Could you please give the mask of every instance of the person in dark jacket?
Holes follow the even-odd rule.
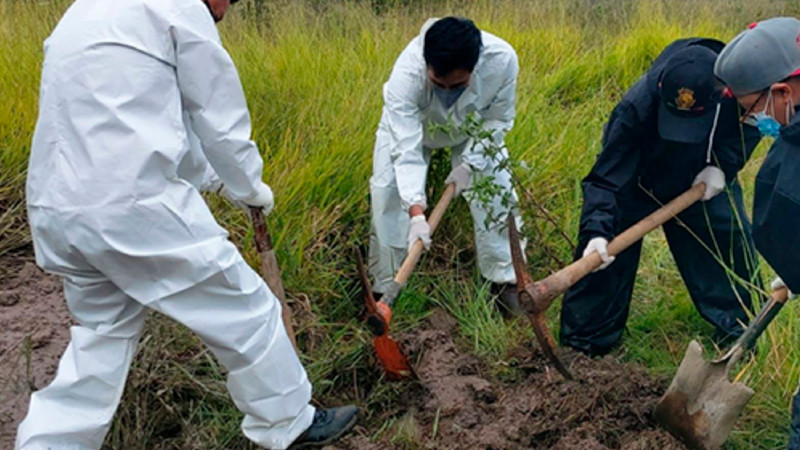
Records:
[[[566,293],[562,306],[560,339],[563,344],[592,355],[606,354],[619,342],[626,322],[641,250],[641,240],[615,257],[608,256],[607,245],[613,237],[697,183],[706,183],[706,191],[703,199],[663,226],[669,246],[682,277],[701,316],[716,327],[721,337],[739,336],[747,319],[744,309],[751,306],[747,282],[759,282],[750,224],[744,212],[741,188],[736,178],[759,141],[759,132],[753,127],[740,124],[737,101],[731,96],[723,96],[723,85],[713,76],[713,65],[724,44],[712,39],[691,38],[675,41],[663,50],[650,69],[626,94],[613,111],[604,131],[602,149],[592,170],[583,181],[583,205],[576,258],[597,251],[605,261],[599,270],[582,280]],[[727,187],[727,195],[718,195]]]
[[[800,181],[800,114],[797,114],[800,103],[800,20],[781,16],[754,24],[731,41],[721,53],[715,67],[715,73],[735,95],[745,112],[740,121],[757,126],[760,132],[775,139],[757,175],[753,207],[754,222],[753,235],[757,249],[778,275],[771,288],[788,287],[791,292],[800,292]],[[793,397],[789,450],[800,450],[800,395],[797,391]]]

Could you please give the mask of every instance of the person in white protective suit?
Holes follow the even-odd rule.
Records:
[[[506,311],[516,315],[522,313],[517,297],[507,229],[503,226],[486,225],[485,220],[490,211],[504,219],[510,208],[515,208],[517,198],[512,186],[510,172],[497,166],[508,156],[505,149],[493,158],[483,151],[484,142],[473,143],[469,137],[457,132],[452,134],[432,130],[429,123],[462,125],[471,112],[484,121],[484,129],[493,132],[493,144],[503,146],[504,135],[513,127],[515,115],[515,94],[518,69],[517,55],[511,45],[490,33],[480,31],[470,19],[449,17],[438,20],[431,19],[401,53],[383,90],[384,105],[373,154],[373,172],[370,182],[372,223],[370,250],[370,269],[376,294],[385,293],[410,247],[419,239],[428,247],[430,243],[430,233],[424,213],[427,207],[425,189],[427,172],[432,149],[451,147],[453,169],[446,181],[455,182],[457,194],[469,189],[474,177],[489,176],[512,198],[512,205],[504,206],[500,194],[488,205],[466,196],[472,214],[479,270],[492,284],[492,290]],[[516,213],[518,226],[522,223]]]
[[[100,449],[115,413],[148,311],[158,311],[195,331],[228,371],[227,387],[236,406],[244,413],[243,434],[259,445],[274,449],[322,444],[340,436],[354,424],[358,410],[352,406],[319,411],[309,405],[312,387],[283,327],[279,302],[245,261],[213,217],[200,193],[201,189],[221,190],[228,198],[269,213],[274,203],[271,189],[261,181],[263,162],[251,137],[250,119],[238,74],[228,53],[222,46],[214,22],[223,18],[230,0],[75,0],[45,43],[39,111],[30,158],[27,188],[28,210],[37,263],[47,271],[63,276],[67,305],[78,324],[71,328],[71,338],[52,384],[32,394],[28,415],[19,426],[15,446],[19,449]]]

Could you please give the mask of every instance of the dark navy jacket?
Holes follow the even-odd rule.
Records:
[[[710,39],[693,38],[675,41],[662,52],[645,75],[628,91],[613,111],[604,131],[601,151],[590,173],[583,181],[584,202],[580,226],[581,238],[589,238],[599,236],[612,239],[618,228],[624,210],[644,201],[652,202],[639,187],[639,183],[661,202],[667,202],[690,188],[695,177],[707,164],[707,143],[687,144],[663,140],[658,133],[657,117],[660,100],[658,85],[666,60],[679,50],[691,45],[703,45],[719,53],[724,43]],[[712,162],[723,170],[729,183],[734,181],[761,138],[756,128],[739,124],[739,107],[735,98],[723,98],[711,158]]]
[[[776,271],[793,293],[800,293],[800,112],[796,112],[790,123],[781,129],[780,136],[773,144],[756,178],[753,217],[753,236],[757,250]]]

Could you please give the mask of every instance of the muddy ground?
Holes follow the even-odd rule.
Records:
[[[567,381],[547,364],[546,358],[540,352],[524,347],[517,349],[511,359],[517,362],[517,368],[524,374],[522,379],[509,384],[492,378],[475,357],[459,350],[451,338],[457,327],[456,321],[442,311],[437,311],[428,321],[429,327],[398,338],[416,365],[419,382],[410,383],[409,407],[401,421],[405,430],[421,448],[442,449],[576,449],[589,450],[612,449],[684,449],[683,445],[657,426],[652,419],[653,408],[666,387],[668,379],[655,380],[641,368],[627,364],[621,364],[610,357],[594,360],[577,353],[561,350],[560,355],[577,381]],[[370,443],[364,430],[360,430],[361,435],[349,438],[337,448],[381,449],[398,447],[387,443]]]
[[[668,381],[654,379],[638,367],[619,363],[611,358],[596,360],[562,350],[561,354],[577,381],[566,381],[548,365],[543,355],[524,345],[508,359],[515,362],[514,372],[521,375],[513,382],[499,380],[474,356],[460,349],[451,338],[457,334],[457,321],[442,311],[437,311],[422,327],[399,338],[415,364],[419,381],[403,383],[404,408],[397,423],[402,424],[404,438],[398,441],[396,434],[385,433],[380,442],[370,442],[369,437],[377,431],[359,427],[355,433],[332,449],[382,449],[405,448],[458,449],[511,449],[522,448],[545,449],[679,449],[684,448],[653,422],[652,410]],[[43,387],[51,380],[69,338],[68,327],[72,323],[64,302],[59,279],[42,273],[29,257],[12,259],[3,258],[0,282],[0,449],[12,448],[17,424],[25,415],[31,390]]]
[[[69,337],[69,327],[72,323],[63,298],[61,279],[47,275],[37,268],[32,257],[18,257],[0,259],[1,270],[0,275],[0,449],[12,449],[17,425],[27,412],[30,392],[48,384],[55,374],[59,359],[67,344]]]

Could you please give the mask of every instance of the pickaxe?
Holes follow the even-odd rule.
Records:
[[[595,252],[579,259],[562,269],[537,282],[528,273],[513,215],[509,214],[508,219],[509,235],[512,258],[517,281],[519,299],[521,307],[527,311],[537,339],[545,354],[565,378],[573,379],[565,365],[559,360],[555,352],[556,343],[545,322],[545,312],[556,298],[584,277],[601,266],[603,262],[599,254]],[[609,256],[617,255],[641,239],[648,233],[673,218],[703,197],[705,190],[705,183],[699,183],[667,204],[615,237],[608,245]]]

